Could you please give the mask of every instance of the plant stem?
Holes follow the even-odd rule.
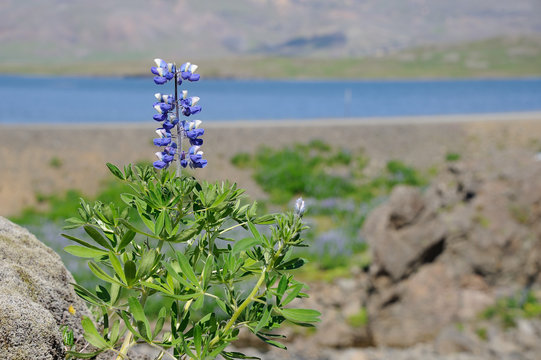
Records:
[[[231,328],[234,324],[236,320],[244,310],[253,300],[259,290],[265,279],[265,276],[267,272],[267,268],[264,268],[262,272],[260,277],[249,295],[241,305],[239,306],[226,325],[223,330],[224,333]],[[219,341],[219,337],[217,334],[212,340],[209,345],[212,347],[214,345]]]
[[[178,87],[178,73],[176,67],[176,63],[175,65],[175,79],[174,77],[175,83],[175,103],[176,119],[178,120],[176,128],[177,128],[177,140],[178,144],[177,153],[178,153],[177,160],[177,172],[176,176],[180,178],[182,169],[180,162],[181,161],[180,156],[182,149],[182,135],[180,127],[179,110]]]
[[[128,329],[128,333],[124,339],[122,346],[120,350],[116,359],[117,360],[123,360],[127,359],[127,353],[129,349],[134,343],[132,340],[133,334]],[[140,301],[141,305],[143,308],[147,298],[147,293],[143,290],[142,295]]]

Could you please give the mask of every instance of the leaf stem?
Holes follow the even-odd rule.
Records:
[[[118,351],[118,355],[116,359],[117,360],[123,360],[127,359],[127,353],[129,349],[135,342],[132,342],[133,335],[131,331],[128,330],[128,333],[124,339],[123,343],[120,350]],[[140,301],[141,305],[143,308],[147,298],[147,293],[143,290]]]

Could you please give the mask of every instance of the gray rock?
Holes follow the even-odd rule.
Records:
[[[454,322],[462,322],[476,319],[477,315],[499,297],[511,295],[522,289],[541,286],[541,176],[541,168],[516,162],[514,171],[477,173],[464,166],[453,166],[421,194],[419,190],[396,186],[387,202],[381,205],[371,213],[365,223],[363,235],[370,245],[373,257],[370,273],[371,290],[367,298],[369,325],[375,345],[408,347],[421,342],[430,342],[437,338],[440,331]],[[492,351],[509,354],[517,352],[508,344],[513,343],[504,336],[501,342],[491,347]],[[522,330],[526,335],[529,331],[524,324]],[[525,346],[532,346],[533,341],[525,341]]]
[[[58,255],[25,229],[0,216],[0,359],[6,360],[33,359],[64,359],[60,327],[67,324],[73,330],[75,339],[80,339],[82,332],[80,321],[82,315],[91,316],[85,304],[75,293],[71,285],[75,280],[63,265]],[[75,310],[75,316],[68,311],[71,305]]]

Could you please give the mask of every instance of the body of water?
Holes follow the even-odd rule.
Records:
[[[472,114],[531,111],[541,111],[541,79],[474,80],[328,81],[223,80],[210,80],[203,77],[202,81],[194,83],[184,82],[179,88],[188,90],[190,96],[200,96],[203,110],[196,118],[208,121],[276,119],[308,119],[321,118]],[[168,94],[173,92],[173,82],[160,86],[154,85],[151,75],[147,78],[28,77],[22,76],[0,76],[0,123],[32,123],[131,122],[152,121],[154,93],[160,92]]]

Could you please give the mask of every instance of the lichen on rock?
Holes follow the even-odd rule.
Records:
[[[75,339],[80,338],[82,333],[80,319],[81,315],[91,316],[85,304],[75,293],[71,284],[75,281],[56,253],[42,243],[28,231],[0,216],[0,360],[36,359],[51,360],[64,359],[64,355],[60,327],[67,324],[74,332]],[[75,315],[68,312],[71,305],[75,311]]]

